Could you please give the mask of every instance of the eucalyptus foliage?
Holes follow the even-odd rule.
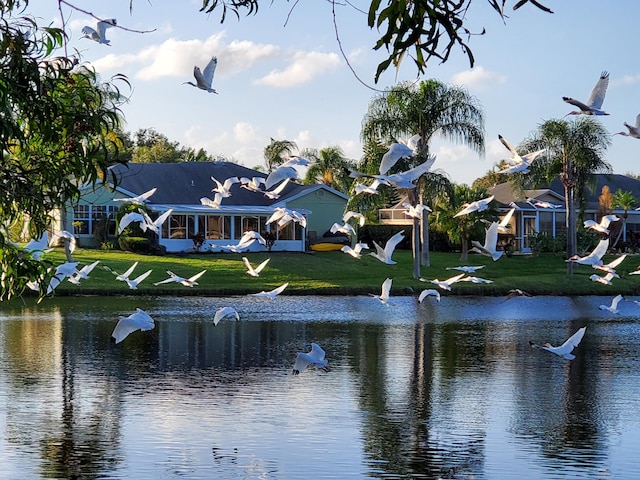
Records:
[[[0,285],[0,298],[5,299],[22,292],[29,280],[40,280],[41,291],[46,290],[47,263],[36,261],[9,239],[9,231],[25,221],[29,235],[37,239],[50,225],[52,211],[79,197],[81,185],[104,179],[110,166],[117,158],[119,139],[114,133],[121,121],[119,106],[124,99],[117,85],[122,82],[127,85],[126,77],[117,76],[107,83],[102,82],[92,68],[78,63],[80,59],[54,55],[63,44],[65,37],[63,29],[39,26],[36,20],[19,9],[27,2],[0,2],[0,133],[0,151],[2,155],[2,168],[0,172],[0,259],[2,274]]]

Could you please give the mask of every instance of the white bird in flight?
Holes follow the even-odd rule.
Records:
[[[501,220],[498,224],[498,233],[505,234],[511,233],[510,232],[510,230],[509,225],[512,217],[516,209],[512,208]]]
[[[382,284],[381,291],[380,295],[372,295],[373,297],[378,299],[381,303],[387,306],[389,305],[390,292],[392,284],[392,278],[387,278]]]
[[[421,303],[429,296],[434,296],[439,303],[441,299],[441,297],[440,293],[437,290],[433,289],[424,289],[419,295],[418,299],[419,303]]]
[[[457,275],[448,279],[444,280],[434,279],[429,282],[444,290],[451,291],[451,286],[455,283],[460,281],[465,275],[464,271],[463,273]],[[421,278],[420,281],[428,281]]]
[[[126,282],[130,289],[135,290],[140,283],[149,276],[152,271],[153,270],[149,270],[134,279],[129,278],[137,266],[139,261],[136,261],[131,267],[124,272],[125,273],[120,274],[106,265],[103,266],[104,269],[110,272],[115,275],[117,281],[121,281]]]
[[[625,122],[624,121],[624,125],[628,130],[628,132],[622,131],[612,134],[615,135],[619,135],[632,137],[640,140],[640,114],[636,116],[635,125],[633,126]]]
[[[25,252],[31,253],[31,257],[35,260],[40,260],[43,253],[48,253],[53,249],[47,248],[48,244],[48,232],[44,231],[42,235],[37,239],[32,239],[26,244],[22,248]]]
[[[120,316],[117,324],[111,336],[113,342],[117,344],[121,342],[130,334],[138,330],[143,331],[152,330],[155,326],[153,318],[149,316],[147,312],[137,307],[136,312],[126,317]]]
[[[121,217],[118,228],[118,234],[121,234],[128,225],[132,223],[139,223],[140,229],[144,232],[149,229],[159,235],[161,226],[172,213],[174,209],[169,209],[160,215],[156,220],[152,220],[148,214],[144,210],[139,210],[136,212],[131,212],[127,213]]]
[[[266,223],[269,224],[275,222],[281,227],[287,224],[292,221],[299,223],[301,227],[305,228],[307,224],[306,217],[302,214],[294,210],[289,209],[282,207],[275,207],[274,213],[267,219]]]
[[[560,208],[564,205],[558,204],[556,204],[545,201],[541,201],[536,199],[531,198],[527,198],[527,202],[535,208],[549,208],[553,209]]]
[[[593,274],[589,277],[591,281],[592,281],[600,283],[607,285],[612,285],[612,282],[613,278],[619,278],[618,274],[614,272],[610,273],[608,273],[604,276],[600,276],[596,274]]]
[[[504,253],[503,251],[497,251],[498,231],[498,223],[493,221],[486,230],[484,246],[475,240],[471,241],[473,246],[469,250],[469,252],[476,252],[489,257],[494,261],[496,261],[500,259]]]
[[[537,157],[547,150],[543,149],[520,156],[507,140],[499,134],[498,137],[501,142],[507,149],[512,154],[511,158],[506,161],[510,164],[510,166],[497,172],[506,174],[515,173],[529,173],[529,168]]]
[[[78,262],[66,262],[61,264],[56,267],[54,276],[52,277],[48,286],[47,293],[48,294],[52,293],[55,288],[57,288],[64,279],[74,274],[77,268]]]
[[[350,177],[355,178],[359,178],[364,177],[378,179],[381,183],[385,182],[398,188],[415,189],[417,184],[413,183],[416,180],[422,175],[428,172],[437,158],[434,156],[430,156],[425,162],[407,171],[389,175],[376,175],[366,174],[350,169]]]
[[[587,255],[582,257],[575,255],[566,260],[568,262],[574,262],[579,264],[590,265],[602,265],[602,258],[605,254],[609,246],[609,237],[601,240],[591,253]]]
[[[237,253],[241,253],[250,248],[253,243],[257,241],[264,246],[267,243],[263,236],[254,231],[250,230],[249,231],[245,231],[239,241],[236,245],[228,245],[219,247],[224,251]]]
[[[410,158],[416,155],[417,143],[421,136],[417,135],[413,135],[406,144],[399,142],[390,144],[387,152],[383,156],[379,168],[379,174],[384,175],[402,158]]]
[[[281,194],[285,187],[289,184],[290,180],[290,178],[286,178],[276,187],[267,191],[262,191],[263,195],[272,200],[274,200],[280,198]],[[266,185],[265,183],[265,187],[266,189]]]
[[[579,345],[586,331],[586,326],[579,329],[560,346],[553,346],[549,343],[545,343],[541,345],[538,345],[531,341],[529,341],[531,347],[547,350],[568,360],[572,360],[576,357],[571,352]]]
[[[269,174],[265,180],[265,187],[269,192],[273,187],[286,179],[294,180],[298,178],[299,173],[296,167],[307,167],[311,162],[303,157],[296,156],[292,157],[286,162],[279,166]]]
[[[61,230],[53,234],[49,242],[49,246],[53,246],[58,240],[63,239],[69,242],[69,252],[72,253],[75,251],[77,242],[75,236],[71,233],[65,230]]]
[[[316,343],[311,343],[311,350],[307,353],[301,352],[297,353],[296,359],[293,368],[293,374],[297,375],[310,366],[320,369],[325,369],[328,363],[325,357],[326,355],[324,350]]]
[[[335,223],[330,227],[330,232],[334,234],[337,233],[342,233],[346,235],[356,235],[355,229],[348,223],[341,224]]]
[[[431,208],[427,206],[420,203],[414,206],[407,202],[403,202],[402,205],[404,208],[404,212],[407,216],[421,220],[422,220],[424,211],[432,212]]]
[[[217,65],[217,57],[213,56],[202,72],[198,66],[194,66],[193,73],[196,83],[190,82],[183,82],[183,84],[187,84],[198,88],[206,91],[210,93],[218,93],[215,89],[211,88],[212,83],[214,75]]]
[[[455,267],[446,267],[446,270],[455,270],[463,272],[469,274],[469,273],[473,273],[478,270],[484,268],[484,266],[457,266]]]
[[[494,198],[493,194],[489,197],[469,203],[463,205],[463,209],[461,211],[454,215],[454,218],[461,216],[466,215],[473,212],[480,212],[488,209],[490,203]]]
[[[214,316],[214,320],[213,321],[215,326],[224,318],[230,316],[235,316],[236,320],[240,320],[239,315],[235,308],[228,306],[222,307],[217,310]]]
[[[373,244],[376,249],[376,253],[369,253],[369,255],[373,256],[383,263],[392,265],[398,263],[391,259],[396,246],[404,239],[403,231],[400,231],[395,234],[385,243],[385,247],[383,248],[374,241],[373,240]]]
[[[273,300],[277,296],[283,292],[287,287],[288,286],[288,282],[270,291],[262,291],[257,293],[251,294],[248,295],[252,296],[261,297],[265,297],[269,298]]]
[[[467,276],[459,280],[465,282],[469,282],[477,284],[488,283],[493,283],[493,280],[485,279],[480,277],[474,276]]]
[[[211,176],[211,180],[216,184],[216,187],[212,189],[212,193],[213,192],[220,194],[223,198],[227,198],[231,196],[230,190],[233,184],[240,183],[240,181],[237,176],[227,178],[223,183],[217,180],[215,177]]]
[[[605,310],[610,312],[614,314],[618,314],[619,313],[618,309],[618,305],[623,299],[623,295],[619,294],[613,298],[611,303],[608,307],[608,305],[601,304],[598,308],[601,310]]]
[[[268,258],[256,267],[254,268],[246,257],[242,257],[242,259],[247,269],[247,274],[254,277],[258,277],[260,273],[269,262],[271,258]]]
[[[571,111],[566,115],[577,115],[581,114],[590,115],[610,115],[601,109],[606,93],[609,81],[609,73],[603,70],[586,104],[569,97],[561,97],[565,102],[578,107],[579,111]]]
[[[357,220],[360,227],[364,226],[366,219],[364,215],[358,212],[350,211],[346,211],[343,216],[342,219],[344,223],[350,222],[348,221],[353,218]]]
[[[85,280],[89,278],[89,275],[92,271],[97,265],[100,261],[99,260],[87,265],[86,265],[79,270],[76,269],[75,271],[68,279],[69,282],[78,285],[81,280]]]
[[[106,29],[117,25],[117,22],[115,18],[102,20],[97,22],[96,29],[89,26],[85,26],[82,28],[83,38],[87,38],[95,41],[100,44],[110,45],[110,40],[106,39]]]
[[[621,264],[624,260],[628,254],[624,254],[616,258],[607,264],[601,265],[592,265],[593,268],[596,269],[604,271],[608,273],[616,273],[615,270],[617,266]]]
[[[185,286],[189,287],[193,287],[198,284],[197,280],[207,271],[206,269],[188,278],[185,278],[177,275],[171,271],[167,270],[168,278],[164,280],[154,283],[155,286],[162,284],[169,283],[179,283]]]
[[[152,189],[137,196],[130,198],[114,198],[113,201],[119,201],[132,203],[140,205],[144,204],[148,198],[150,198],[157,190],[157,188],[152,188]]]
[[[354,247],[353,248],[348,245],[342,246],[341,251],[350,255],[355,258],[360,259],[361,257],[361,253],[362,249],[369,249],[369,246],[365,243],[356,243]],[[640,274],[640,269],[639,272]]]
[[[354,196],[362,193],[371,194],[376,194],[380,193],[377,190],[379,186],[383,184],[389,186],[391,184],[385,180],[375,179],[370,186],[361,183],[357,183],[354,188]]]
[[[608,228],[611,222],[616,222],[621,219],[617,216],[612,214],[610,215],[606,215],[602,217],[600,222],[598,223],[593,220],[588,220],[584,221],[584,228],[595,230],[594,231],[608,235],[610,232]]]

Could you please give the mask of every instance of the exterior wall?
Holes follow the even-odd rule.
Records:
[[[340,223],[346,207],[347,200],[323,189],[319,189],[315,191],[286,203],[286,207],[293,210],[304,209],[311,211],[307,218],[307,231],[315,231],[320,238],[326,231],[330,230],[331,226],[336,222]]]
[[[106,213],[115,212],[124,202],[114,202],[113,199],[124,197],[120,192],[112,191],[103,186],[97,186],[94,188],[87,188],[82,190],[82,194],[78,202],[74,205],[67,206],[62,215],[61,223],[64,229],[75,234],[81,247],[87,247],[92,248],[99,247],[99,241],[94,234],[95,230],[95,223]],[[74,206],[80,207],[86,214],[77,219],[74,213]],[[83,225],[79,228],[74,227],[73,224],[76,220],[82,221]],[[115,235],[109,237],[115,241]]]

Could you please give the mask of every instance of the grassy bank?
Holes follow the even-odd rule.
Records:
[[[103,295],[138,294],[154,294],[209,295],[220,296],[253,293],[274,288],[285,282],[290,282],[285,294],[358,295],[380,292],[382,282],[389,276],[393,279],[392,295],[419,293],[422,289],[434,287],[429,283],[423,283],[412,278],[412,259],[409,251],[396,251],[394,255],[397,265],[386,265],[366,254],[360,261],[340,252],[294,253],[249,253],[245,255],[254,266],[270,256],[270,262],[258,278],[248,276],[240,254],[192,254],[159,256],[139,255],[126,252],[78,249],[74,254],[74,259],[84,265],[97,260],[101,262],[88,279],[77,286],[65,281],[56,289],[56,295],[92,294]],[[576,265],[574,276],[566,276],[566,264],[560,256],[545,254],[538,256],[520,256],[504,257],[495,263],[485,256],[471,255],[466,265],[485,265],[474,275],[495,281],[490,284],[456,283],[451,291],[442,294],[465,295],[505,295],[511,288],[519,288],[536,295],[633,295],[640,293],[640,275],[632,276],[627,274],[640,265],[640,255],[629,255],[617,270],[621,278],[615,279],[613,285],[609,286],[590,281],[588,276],[599,272],[588,266]],[[431,267],[422,267],[422,277],[426,279],[446,279],[458,273],[445,267],[460,266],[459,253],[431,253]],[[123,282],[115,281],[115,277],[101,266],[106,265],[121,273],[136,261],[140,261],[131,279],[150,269],[152,273],[134,292]],[[177,284],[152,285],[167,277],[166,270],[187,278],[204,269],[208,271],[198,280],[199,286],[190,288]],[[64,257],[60,250],[47,254],[55,262],[64,262]],[[605,256],[606,263],[614,256]]]

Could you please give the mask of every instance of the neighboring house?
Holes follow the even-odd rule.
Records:
[[[524,253],[531,252],[529,236],[535,233],[543,232],[553,237],[566,234],[566,213],[564,193],[564,187],[560,179],[556,179],[548,187],[532,190],[528,190],[519,195],[514,192],[510,183],[499,184],[489,189],[488,193],[495,196],[500,212],[504,214],[514,207],[516,208],[510,224],[515,242],[514,249]],[[619,189],[630,192],[640,201],[640,181],[624,175],[614,174],[596,174],[595,179],[595,186],[588,196],[583,212],[584,220],[592,219],[598,221],[599,199],[603,186],[607,185],[613,195]],[[622,233],[622,240],[626,241],[632,235],[640,234],[640,212],[635,210],[628,210],[628,218]],[[555,208],[546,208],[534,206],[534,202],[526,202],[529,198],[559,206]],[[612,212],[622,218],[623,210],[615,207]]]
[[[488,195],[494,195],[499,212],[503,217],[512,207],[516,209],[509,223],[511,232],[510,239],[504,238],[498,244],[513,242],[514,251],[530,253],[530,236],[536,233],[545,233],[552,237],[566,234],[566,213],[564,193],[564,187],[560,179],[556,179],[549,186],[515,193],[510,182],[500,184],[488,189]],[[588,197],[583,213],[584,220],[601,220],[598,216],[599,206],[599,198],[603,186],[607,185],[613,195],[619,189],[630,192],[640,201],[640,181],[624,175],[614,174],[597,174],[595,186]],[[407,199],[405,198],[392,207],[379,210],[379,220],[380,224],[401,225],[411,225],[414,221],[405,214],[402,204]],[[626,241],[633,236],[640,241],[640,211],[628,210],[628,217],[622,232],[622,241]],[[546,208],[534,205],[533,201],[529,203],[527,198],[557,206],[557,208]],[[622,218],[623,210],[615,207],[612,212]]]
[[[117,180],[117,186],[101,184],[83,189],[81,197],[75,205],[69,207],[63,217],[63,228],[75,232],[84,246],[99,246],[95,233],[106,225],[110,237],[115,237],[115,213],[124,202],[114,201],[115,198],[131,198],[155,188],[156,192],[146,202],[148,209],[157,215],[173,208],[173,212],[164,224],[158,242],[169,252],[182,252],[194,249],[193,237],[201,232],[207,244],[220,245],[235,244],[246,230],[276,232],[277,238],[272,251],[305,251],[308,231],[323,232],[329,229],[334,221],[341,218],[348,200],[347,196],[325,185],[302,185],[292,182],[287,185],[278,199],[271,200],[261,193],[249,191],[236,184],[231,187],[231,196],[223,199],[219,209],[203,206],[199,199],[203,197],[213,198],[212,190],[215,186],[211,176],[222,182],[230,177],[267,177],[264,173],[229,162],[185,162],[181,163],[135,163],[114,166],[110,171]],[[275,223],[267,226],[266,222],[276,207],[285,207],[300,212],[308,218],[306,229],[293,222],[279,228]],[[261,249],[257,244],[252,249]]]

